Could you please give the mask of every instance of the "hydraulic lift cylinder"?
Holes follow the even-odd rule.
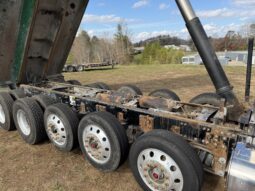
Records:
[[[247,65],[246,80],[245,97],[245,101],[249,102],[250,94],[251,81],[252,69],[252,64],[253,52],[254,42],[254,38],[250,38],[248,42],[248,56]]]
[[[218,94],[226,99],[228,104],[233,106],[229,111],[229,119],[237,121],[242,113],[242,108],[240,105],[238,100],[233,92],[233,86],[231,86],[229,81],[221,65],[217,56],[201,23],[199,18],[196,15],[189,1],[190,0],[175,0],[183,17],[186,23],[187,28],[201,57],[209,75],[216,89],[217,94]]]

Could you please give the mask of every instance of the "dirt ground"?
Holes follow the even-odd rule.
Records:
[[[19,191],[28,190],[39,191],[43,190],[58,191],[72,190],[97,191],[140,191],[141,189],[133,177],[127,162],[115,172],[111,173],[102,173],[93,168],[88,162],[84,160],[80,150],[78,148],[70,153],[64,153],[57,150],[49,142],[45,142],[39,145],[31,146],[24,143],[16,131],[12,132],[6,132],[0,129],[0,191]],[[93,70],[80,73],[65,74],[66,79],[77,79],[86,84],[97,81],[107,82],[114,90],[124,84],[136,84],[146,94],[158,88],[168,88],[173,90],[180,96],[183,101],[188,101],[193,97],[201,93],[215,91],[203,66],[183,66],[179,65],[143,66],[135,66],[120,66],[113,70],[108,69],[100,70]],[[243,100],[245,77],[245,67],[228,67],[225,68],[239,98]],[[223,179],[207,174],[206,173],[203,191],[219,191],[224,189],[224,183]],[[255,95],[254,88],[252,85],[252,95]],[[253,77],[253,85],[255,81]]]

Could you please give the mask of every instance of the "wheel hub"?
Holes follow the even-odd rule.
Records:
[[[17,121],[20,129],[24,135],[28,136],[31,132],[31,128],[28,122],[26,115],[24,111],[20,109],[20,110],[17,111]]]
[[[96,162],[101,164],[105,164],[110,159],[111,153],[111,148],[110,143],[108,137],[104,131],[99,127],[94,125],[90,125],[90,126],[85,127],[83,134],[83,144],[85,145],[85,149],[90,158]]]
[[[98,146],[99,146],[98,142],[96,140],[95,142],[93,138],[90,142],[90,147],[95,150],[99,148]]]
[[[181,191],[183,187],[183,177],[181,172],[176,162],[169,156],[165,153],[159,150],[155,149],[147,149],[143,151],[142,151],[138,157],[138,159],[137,163],[139,172],[141,177],[145,183],[151,190],[155,191],[160,190],[167,191],[172,190],[177,191]]]
[[[157,173],[153,173],[153,176],[155,180],[158,180],[159,179],[159,175]]]
[[[4,124],[6,120],[6,117],[2,106],[0,103],[0,123]]]
[[[61,146],[65,144],[66,144],[67,135],[66,134],[66,130],[63,123],[59,117],[53,114],[52,114],[48,116],[47,121],[47,131],[51,139],[57,144]]]
[[[153,168],[151,172],[150,171],[151,177],[155,180],[153,181],[157,181],[157,182],[164,179],[164,172],[160,171],[162,170],[158,168]]]

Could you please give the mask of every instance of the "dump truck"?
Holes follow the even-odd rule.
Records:
[[[252,101],[248,102],[251,68],[247,67],[247,103],[242,103],[238,100],[209,40],[200,20],[196,15],[189,0],[175,0],[189,32],[204,63],[206,69],[216,89],[216,93],[206,93],[199,95],[188,102],[182,101],[173,91],[165,89],[155,90],[146,97],[135,85],[126,85],[117,90],[111,90],[105,83],[97,83],[85,85],[77,85],[77,81],[66,81],[61,73],[89,0],[0,0],[0,79],[2,86],[7,90],[0,93],[0,122],[1,130],[11,131],[17,129],[22,139],[27,143],[32,145],[37,144],[47,139],[60,151],[69,152],[79,145],[84,156],[91,165],[104,172],[115,171],[128,158],[130,167],[136,180],[143,190],[186,191],[195,191],[202,190],[204,171],[226,178],[226,190],[255,190],[255,144],[254,140],[255,132],[255,120],[254,105]],[[253,55],[250,50],[249,59]]]

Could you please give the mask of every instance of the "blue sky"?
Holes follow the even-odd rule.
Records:
[[[134,42],[158,35],[163,35],[167,34],[184,38],[189,38],[188,34],[185,28],[185,25],[174,0],[90,0],[87,10],[82,22],[80,29],[88,31],[90,35],[104,36],[111,37],[115,30],[117,23],[124,21],[127,25],[132,39]],[[255,0],[191,0],[192,5],[200,18],[208,34],[212,36],[223,36],[229,30],[239,31],[242,33],[246,33],[243,26],[255,21]]]

